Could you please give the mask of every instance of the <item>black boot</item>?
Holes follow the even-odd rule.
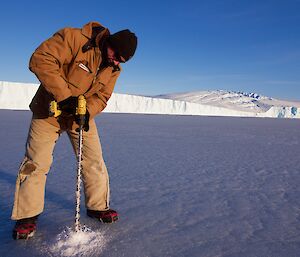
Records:
[[[13,235],[12,235],[15,240],[22,239],[27,239],[34,236],[34,235],[36,231],[36,225],[38,216],[39,215],[33,217],[17,220],[15,226],[13,230]]]
[[[99,211],[91,210],[87,209],[87,215],[90,217],[95,218],[104,223],[112,223],[117,221],[118,219],[118,213],[114,210],[111,209],[103,211]]]

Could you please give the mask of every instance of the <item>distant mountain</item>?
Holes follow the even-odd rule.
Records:
[[[260,95],[255,93],[250,93],[230,91],[222,90],[216,90],[212,91],[200,91],[180,93],[160,95],[154,96],[156,98],[169,99],[182,101],[213,106],[236,110],[240,111],[258,113],[262,113],[268,111],[272,107],[300,107],[300,102],[296,102],[280,100],[273,98],[265,96]]]

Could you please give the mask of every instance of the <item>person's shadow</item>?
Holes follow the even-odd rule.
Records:
[[[14,197],[15,186],[17,173],[14,175],[8,173],[0,169],[0,193],[1,197],[0,202],[0,220],[1,226],[0,226],[3,234],[11,233],[14,223],[10,218],[13,205]],[[74,201],[65,198],[63,194],[59,194],[50,190],[47,187],[45,201],[49,205],[54,206],[54,210],[63,210],[73,214],[74,206]],[[56,220],[50,220],[43,214],[43,223],[51,224],[55,226]]]
[[[17,172],[15,176],[7,173],[2,170],[0,170],[0,181],[5,182],[11,186],[11,197],[6,197],[0,201],[0,210],[4,210],[7,209],[7,206],[12,206],[13,201],[14,191],[16,180],[17,174]],[[56,193],[52,191],[47,188],[46,197],[46,201],[49,201],[55,204],[59,207],[63,207],[65,209],[74,209],[74,202],[63,197],[63,195]],[[3,195],[1,192],[0,190],[0,194]]]

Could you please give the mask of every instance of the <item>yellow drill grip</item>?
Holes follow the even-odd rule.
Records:
[[[78,100],[77,113],[75,114],[80,115],[85,115],[86,113],[86,100],[84,96],[82,95],[81,94],[78,98]]]
[[[53,117],[57,117],[62,113],[61,110],[58,109],[58,105],[56,101],[54,100],[50,102],[49,111],[49,116]]]
[[[86,100],[84,96],[82,95],[81,94],[78,98],[78,104],[76,112],[76,115],[78,115],[78,125],[81,127],[83,127],[85,123],[86,117],[85,118],[86,110]]]

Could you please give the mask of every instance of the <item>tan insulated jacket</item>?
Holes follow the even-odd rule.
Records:
[[[57,119],[49,116],[49,105],[52,100],[61,101],[71,96],[76,96],[84,94],[87,100],[87,108],[90,114],[91,119],[105,108],[114,88],[117,79],[121,70],[120,66],[116,69],[110,66],[104,67],[101,65],[102,59],[100,48],[98,46],[102,44],[104,39],[110,34],[109,30],[96,22],[90,22],[81,29],[73,28],[65,28],[57,32],[50,38],[42,43],[35,51],[30,59],[29,68],[37,77],[41,83],[39,88],[30,105],[34,118],[47,118],[49,122],[64,129],[74,127],[74,121],[61,117]]]

